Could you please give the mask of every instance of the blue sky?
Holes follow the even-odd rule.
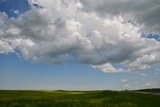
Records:
[[[0,61],[1,59],[0,66],[0,83],[1,89],[48,89],[53,90],[51,89],[57,90],[57,89],[78,90],[84,90],[105,89],[112,89],[116,90],[127,89],[129,88],[134,89],[145,88],[147,83],[157,82],[158,85],[160,79],[159,76],[154,74],[157,70],[153,69],[146,71],[137,72],[129,73],[131,72],[125,73],[106,73],[108,74],[99,71],[92,68],[87,65],[81,64],[76,64],[72,62],[69,62],[65,65],[58,65],[42,63],[35,63],[30,61],[26,61],[18,57],[17,55],[13,54],[8,54],[6,55],[0,55]],[[124,84],[129,84],[131,88],[127,87],[123,87],[126,85]],[[125,79],[126,83],[121,82]]]
[[[58,63],[54,64],[46,61],[41,61],[39,62],[28,59],[27,59],[19,54],[21,53],[15,52],[12,52],[8,53],[0,53],[0,89],[43,89],[56,90],[60,89],[69,90],[93,90],[110,89],[114,90],[133,89],[160,87],[160,68],[158,64],[151,67],[152,68],[141,70],[136,70],[129,72],[117,72],[115,73],[111,72],[107,73],[103,72],[99,69],[98,68],[96,69],[89,65],[85,63],[77,63],[73,60],[69,60],[64,63],[60,64]],[[28,2],[29,1],[23,0],[0,0],[0,11],[5,13],[7,14],[9,18],[14,17],[14,18],[18,18],[18,17],[31,9],[31,7]],[[144,36],[150,39],[153,38],[158,40],[159,36],[157,35],[152,35],[150,32],[150,35]],[[124,65],[119,64],[115,67],[124,68],[125,68]]]

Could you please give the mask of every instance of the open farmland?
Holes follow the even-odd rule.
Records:
[[[31,91],[27,90],[1,90],[0,93],[0,107],[160,107],[160,95],[155,95],[138,93],[134,93],[130,91],[61,91],[63,90],[55,91],[35,90]]]

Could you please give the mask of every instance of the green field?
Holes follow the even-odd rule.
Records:
[[[136,91],[148,92],[153,92],[160,93],[160,89],[159,88],[155,88],[153,89],[144,89],[138,90]]]
[[[81,91],[39,91],[37,90],[33,91],[23,90],[25,91],[7,90],[0,90],[0,107],[160,107],[160,95],[153,95],[147,94],[135,93],[128,91]]]

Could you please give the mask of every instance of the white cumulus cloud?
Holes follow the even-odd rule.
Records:
[[[7,18],[6,13],[0,13],[0,53],[18,52],[21,56],[27,60],[31,60],[39,62],[60,63],[65,63],[65,61],[72,59],[79,63],[89,64],[94,68],[100,69],[104,72],[120,72],[128,70],[129,71],[140,69],[145,69],[153,66],[160,63],[160,42],[152,39],[144,38],[142,36],[143,31],[140,25],[136,25],[127,21],[127,19],[121,14],[115,14],[100,16],[100,14],[96,7],[105,4],[119,5],[113,1],[107,2],[101,0],[98,2],[90,3],[91,1],[86,2],[82,0],[29,0],[30,5],[31,3],[32,8],[23,14],[16,18]],[[126,68],[118,68],[114,66],[114,64],[118,64],[126,66]],[[40,7],[34,7],[33,4],[36,4]],[[126,1],[128,4],[128,0],[123,0],[124,4]],[[129,17],[133,17],[129,15],[133,12],[128,13]],[[102,12],[105,12],[105,9],[102,9]],[[140,22],[135,20],[136,23]]]

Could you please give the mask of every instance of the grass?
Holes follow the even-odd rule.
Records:
[[[41,91],[37,90],[33,91],[25,90],[0,90],[0,107],[160,107],[160,96],[158,95],[150,95],[146,94],[134,93],[127,91],[120,91],[122,92],[116,91]]]
[[[160,93],[160,89],[159,88],[155,88],[153,89],[144,89],[138,90],[136,91],[148,92],[153,92]]]

